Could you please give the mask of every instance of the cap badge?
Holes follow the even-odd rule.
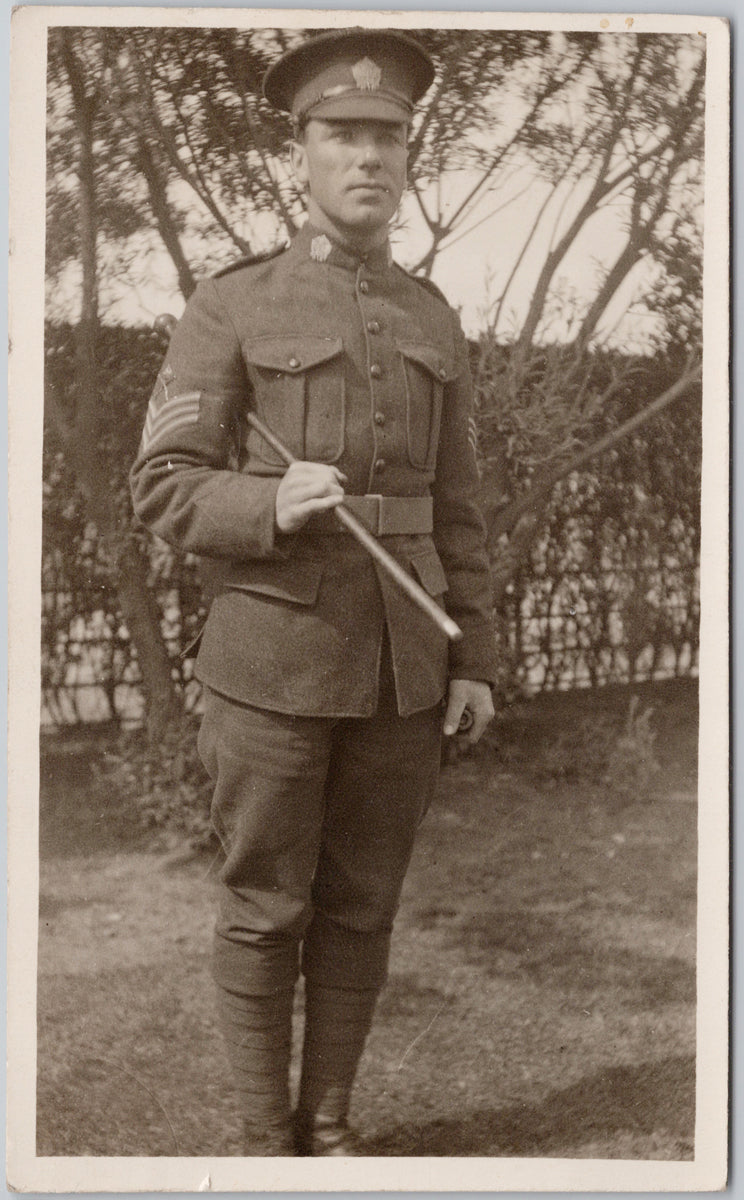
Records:
[[[332,249],[332,245],[326,234],[321,234],[312,238],[310,246],[310,256],[312,260],[321,263],[327,261]]]
[[[382,69],[372,60],[368,56],[357,62],[351,69],[356,84],[359,89],[373,91],[379,88],[382,76]]]

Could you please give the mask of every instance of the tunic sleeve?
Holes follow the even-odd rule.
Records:
[[[473,393],[466,340],[453,312],[457,374],[446,386],[434,485],[434,540],[448,580],[447,609],[463,631],[463,640],[450,646],[450,676],[495,682],[497,677],[491,577],[484,522],[477,501],[479,478],[477,469]]]
[[[199,284],[174,333],[150,400],[139,450],[130,474],[134,510],[145,525],[176,548],[202,556],[238,560],[286,556],[290,541],[275,527],[275,500],[281,472],[273,476],[246,475],[235,469],[240,451],[242,425],[250,391],[238,337],[213,280]]]

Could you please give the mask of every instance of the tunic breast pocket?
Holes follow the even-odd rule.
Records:
[[[406,391],[406,429],[408,457],[412,467],[431,470],[435,466],[438,446],[444,389],[445,384],[455,377],[451,365],[437,346],[427,343],[399,342],[398,347],[403,359]]]
[[[343,453],[345,426],[345,388],[342,339],[336,338],[308,337],[297,335],[280,335],[256,338],[244,343],[243,349],[253,389],[257,414],[297,459],[329,463],[337,461]],[[255,431],[250,429],[247,443],[249,453],[275,466],[283,462]]]

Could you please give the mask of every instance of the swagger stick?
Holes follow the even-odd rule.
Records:
[[[342,503],[334,508],[337,518],[400,587],[437,625],[452,641],[459,641],[463,635],[459,627],[430,596],[400,565],[384,548],[355,515]],[[256,415],[249,412],[246,417],[248,422],[284,461],[287,466],[297,461],[291,453]]]
[[[458,625],[448,615],[384,548],[362,523],[341,503],[334,510],[338,519],[418,607],[426,613],[451,641],[458,641],[464,636]],[[268,427],[255,414],[248,412],[247,421],[284,461],[288,467],[297,460]],[[169,339],[178,323],[170,313],[163,313],[154,320],[154,329]]]

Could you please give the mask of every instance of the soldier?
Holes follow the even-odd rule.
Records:
[[[416,832],[436,783],[442,734],[453,735],[466,705],[474,716],[470,740],[476,741],[493,715],[494,644],[484,526],[475,503],[477,476],[468,352],[457,318],[435,286],[409,275],[392,261],[387,232],[406,183],[407,136],[414,105],[434,79],[432,61],[417,43],[398,32],[356,30],[316,37],[285,54],[266,74],[264,95],[292,118],[291,164],[307,195],[308,222],[285,249],[229,267],[199,285],[174,333],[150,405],[132,480],[135,510],[151,529],[174,545],[220,564],[220,579],[195,665],[206,695],[198,748],[215,784],[212,817],[225,852],[214,958],[222,1023],[242,1099],[246,1155],[341,1155],[361,1152],[347,1121],[353,1081],[387,968],[391,930]],[[344,499],[391,553],[460,624],[463,640],[452,644],[344,530],[331,511]],[[293,1114],[288,1081],[294,992],[300,969],[305,981],[305,1022],[299,1097]],[[299,460],[289,467],[245,420],[252,409]]]

